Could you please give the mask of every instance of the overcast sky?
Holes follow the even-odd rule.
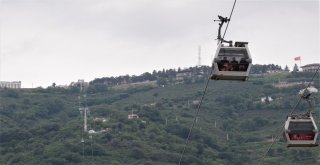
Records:
[[[201,46],[202,65],[211,65],[212,59],[217,47],[216,42],[218,23],[213,21],[218,15],[229,16],[234,0],[0,0],[0,81],[22,81],[22,87],[50,86],[53,82],[59,85],[68,84],[79,79],[90,81],[94,79],[108,76],[131,75],[138,75],[156,70],[195,66],[198,61],[198,46]],[[294,57],[301,56],[302,64],[320,63],[320,27],[319,0],[238,0],[226,35],[225,39],[237,41],[248,41],[254,64],[277,64],[283,66],[288,65],[291,70],[295,62]]]

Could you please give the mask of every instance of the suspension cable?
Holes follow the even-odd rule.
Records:
[[[234,10],[234,8],[236,4],[236,0],[235,0],[233,6],[229,17],[229,21],[228,22],[225,30],[221,41],[220,42],[221,44],[222,40],[224,40],[225,35],[227,31],[229,24],[231,20],[232,15]]]
[[[314,74],[311,80],[308,84],[304,90],[302,95],[300,97],[298,101],[295,105],[293,109],[286,115],[288,116],[292,116],[293,114],[293,113],[297,107],[300,103],[302,99],[304,94],[311,85],[311,84],[313,81],[315,77],[320,69],[320,65]],[[276,131],[276,135],[274,139],[263,156],[259,159],[258,160],[258,164],[260,164],[265,157],[266,157],[268,153],[271,149],[273,145],[277,140],[283,129],[285,125],[284,124]]]
[[[200,109],[204,99],[207,89],[210,79],[210,77],[213,71],[212,72],[212,68],[211,67],[211,71],[207,79],[207,80],[202,96],[197,108],[197,110],[194,117],[193,122],[188,134],[183,150],[181,154],[180,155],[179,163],[178,164],[180,165],[184,154],[187,146],[194,127],[198,116],[201,109]],[[226,28],[224,32],[223,37],[223,39],[227,31],[229,23],[231,19],[234,9],[236,2],[236,0],[235,0],[231,11],[229,19],[230,19],[227,24]],[[222,40],[221,41],[222,43]]]
[[[184,154],[189,141],[189,139],[191,135],[192,131],[194,127],[198,116],[200,111],[201,106],[205,96],[207,89],[210,79],[210,75],[212,74],[212,68],[211,71],[207,79],[207,80],[202,96],[197,108],[197,110],[195,114],[191,128],[190,127],[189,131],[184,147],[182,153],[181,152],[179,162],[178,164],[180,165]]]

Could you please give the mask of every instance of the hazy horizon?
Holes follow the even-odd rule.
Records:
[[[234,1],[211,0],[195,1],[168,0],[154,1],[134,0],[130,1],[122,0],[116,1],[106,0],[80,1],[64,0],[1,0],[0,5],[0,81],[22,81],[22,87],[50,86],[54,82],[61,86],[80,79],[88,81],[98,78],[125,75],[137,75],[155,70],[184,68],[198,65],[198,46],[201,46],[202,65],[211,65],[213,55],[216,50],[218,23],[212,20],[218,19],[216,15],[229,16]],[[226,40],[241,41],[248,41],[254,64],[271,64],[280,65],[283,69],[287,64],[291,71],[294,64],[300,65],[300,61],[294,61],[294,57],[301,56],[301,64],[319,63],[320,41],[319,1],[315,0],[306,1],[302,0],[291,1],[285,0],[276,0],[272,1],[260,0],[246,1],[237,1],[226,36]]]

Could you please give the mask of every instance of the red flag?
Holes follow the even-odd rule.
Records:
[[[296,57],[293,59],[296,61],[300,61],[301,60],[300,56]]]

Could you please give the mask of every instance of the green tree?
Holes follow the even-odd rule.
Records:
[[[56,100],[51,100],[46,102],[45,105],[46,103],[46,107],[48,110],[48,114],[50,115],[54,113],[57,113],[64,110],[65,106],[65,104],[62,100],[54,99]]]
[[[284,71],[289,72],[290,71],[288,66],[286,64]]]
[[[160,86],[167,85],[167,80],[164,78],[159,78],[161,77],[157,78],[157,85]]]
[[[4,91],[0,93],[2,93],[2,96],[7,97],[15,98],[19,98],[19,92],[17,90],[13,89],[4,89]]]
[[[299,68],[297,64],[295,64],[293,68],[293,72],[298,72],[299,70]]]
[[[104,92],[108,91],[108,88],[106,84],[93,84],[95,85],[90,85],[87,90],[89,94],[90,93],[95,93]]]
[[[136,159],[143,159],[145,156],[144,151],[142,149],[138,148],[137,149],[136,147],[132,149],[131,156]]]

